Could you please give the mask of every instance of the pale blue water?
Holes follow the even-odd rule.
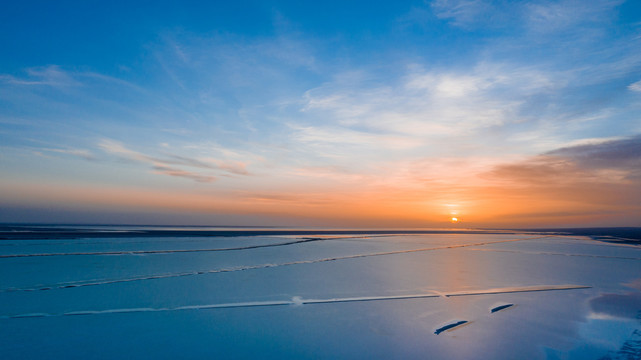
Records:
[[[193,359],[228,358],[397,359],[578,359],[623,358],[625,349],[641,354],[641,247],[598,242],[585,237],[547,236],[528,234],[449,234],[333,236],[314,241],[299,241],[314,236],[166,237],[153,238],[119,234],[113,237],[46,240],[0,240],[0,359],[116,358]],[[514,305],[493,313],[491,309],[508,304]],[[465,321],[435,335],[436,330]]]

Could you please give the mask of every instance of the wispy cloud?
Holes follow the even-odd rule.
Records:
[[[196,174],[198,173],[172,168],[167,166],[159,165],[153,165],[154,173],[166,175],[170,176],[179,177],[190,179],[199,182],[209,183],[217,180],[216,176],[211,176]]]
[[[431,2],[431,6],[437,17],[449,20],[455,25],[465,27],[471,26],[479,22],[486,22],[488,19],[488,14],[496,14],[498,13],[497,9],[493,6],[492,1],[484,0],[436,0]]]
[[[14,146],[2,146],[2,148],[18,153],[22,155],[27,154],[33,154],[40,157],[53,158],[55,154],[63,155],[68,155],[71,157],[80,158],[89,161],[97,161],[98,159],[92,151],[85,149],[66,147],[64,148],[48,147],[50,144],[43,143],[39,146],[35,145],[24,146],[26,145]],[[32,141],[37,144],[41,142],[38,141]]]
[[[175,165],[182,165],[202,168],[207,169],[219,169],[235,175],[249,175],[249,174],[244,163],[236,161],[223,161],[210,158],[196,159],[178,155],[166,154],[166,158],[160,159],[154,159],[157,161]]]
[[[34,67],[25,69],[26,76],[19,76],[7,74],[0,74],[0,81],[10,85],[21,86],[48,86],[61,88],[74,87],[81,87],[87,85],[95,85],[99,83],[111,84],[117,86],[125,87],[129,90],[135,90],[142,93],[148,92],[141,87],[125,80],[91,71],[80,71],[73,69],[67,69],[57,65],[46,65],[48,66]],[[90,82],[94,83],[88,84]]]
[[[616,13],[615,9],[625,1],[623,0],[596,0],[592,1],[568,0],[552,1],[548,0],[528,1],[481,0],[436,0],[431,2],[431,8],[437,17],[449,21],[452,25],[469,29],[475,29],[480,27],[499,28],[510,28],[514,31],[519,29],[541,33],[550,33],[570,29],[577,31],[581,25],[603,24],[611,21]]]
[[[212,175],[200,174],[194,171],[189,171],[174,167],[176,166],[184,166],[222,172],[225,176],[234,175],[250,175],[242,162],[230,162],[213,159],[198,159],[172,154],[165,154],[165,157],[151,156],[130,149],[123,144],[117,141],[105,139],[98,144],[98,147],[107,153],[116,155],[123,159],[148,164],[152,167],[154,173],[172,176],[188,178],[200,182],[213,182],[218,178]]]
[[[99,148],[108,153],[115,154],[125,159],[138,161],[141,162],[154,162],[154,159],[141,153],[131,150],[127,148],[121,143],[116,141],[104,139],[98,145]]]
[[[39,150],[50,152],[70,155],[75,156],[91,161],[95,161],[96,159],[95,155],[91,151],[84,149],[77,149],[67,148],[63,149],[57,148],[42,148]]]
[[[232,89],[241,89],[248,91],[260,84],[278,79],[282,82],[294,81],[292,69],[316,70],[315,49],[310,45],[311,39],[305,39],[293,32],[283,32],[270,37],[261,37],[249,39],[229,34],[219,34],[208,36],[184,33],[167,34],[153,48],[154,59],[170,80],[187,93],[199,92],[199,98],[206,99],[212,96],[214,100],[228,97],[211,88],[210,81],[214,81]],[[233,92],[236,97],[243,94]]]
[[[560,1],[540,1],[531,3],[527,3],[523,5],[525,9],[526,24],[532,29],[539,32],[551,32],[570,28],[577,32],[579,25],[591,25],[610,22],[614,17],[616,7],[622,4],[625,0],[599,0],[586,2],[578,0],[564,0]]]
[[[290,127],[294,132],[292,140],[314,146],[320,150],[324,146],[333,147],[336,154],[343,153],[341,146],[348,147],[372,147],[373,145],[387,149],[404,149],[413,148],[422,144],[420,141],[400,135],[371,132],[353,130],[348,128],[337,126],[302,126],[295,124],[290,124]]]
[[[6,83],[15,85],[32,86],[37,86],[42,85],[58,87],[78,86],[82,84],[71,75],[56,65],[48,65],[50,66],[30,68],[26,70],[27,77],[22,78],[6,74],[0,74],[0,80]]]

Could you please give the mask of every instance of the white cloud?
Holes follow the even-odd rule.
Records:
[[[376,87],[366,84],[353,83],[345,85],[329,83],[305,93],[304,112],[320,112],[325,124],[334,121],[334,126],[349,128],[354,132],[362,132],[364,128],[370,133],[394,134],[413,138],[422,137],[425,142],[429,138],[473,133],[481,129],[520,121],[520,107],[530,96],[549,92],[564,85],[563,81],[554,80],[547,74],[527,68],[482,64],[468,72],[412,71],[394,85],[387,84]]]
[[[637,92],[641,92],[641,80],[639,81],[638,81],[629,85],[628,88],[629,90]]]

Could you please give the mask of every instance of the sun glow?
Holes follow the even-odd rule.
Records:
[[[457,223],[459,221],[458,218],[454,217],[452,217],[450,221],[452,222],[450,223]]]

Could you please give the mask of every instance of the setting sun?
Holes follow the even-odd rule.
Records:
[[[451,218],[451,223],[457,223],[459,221],[458,218],[454,217]]]

